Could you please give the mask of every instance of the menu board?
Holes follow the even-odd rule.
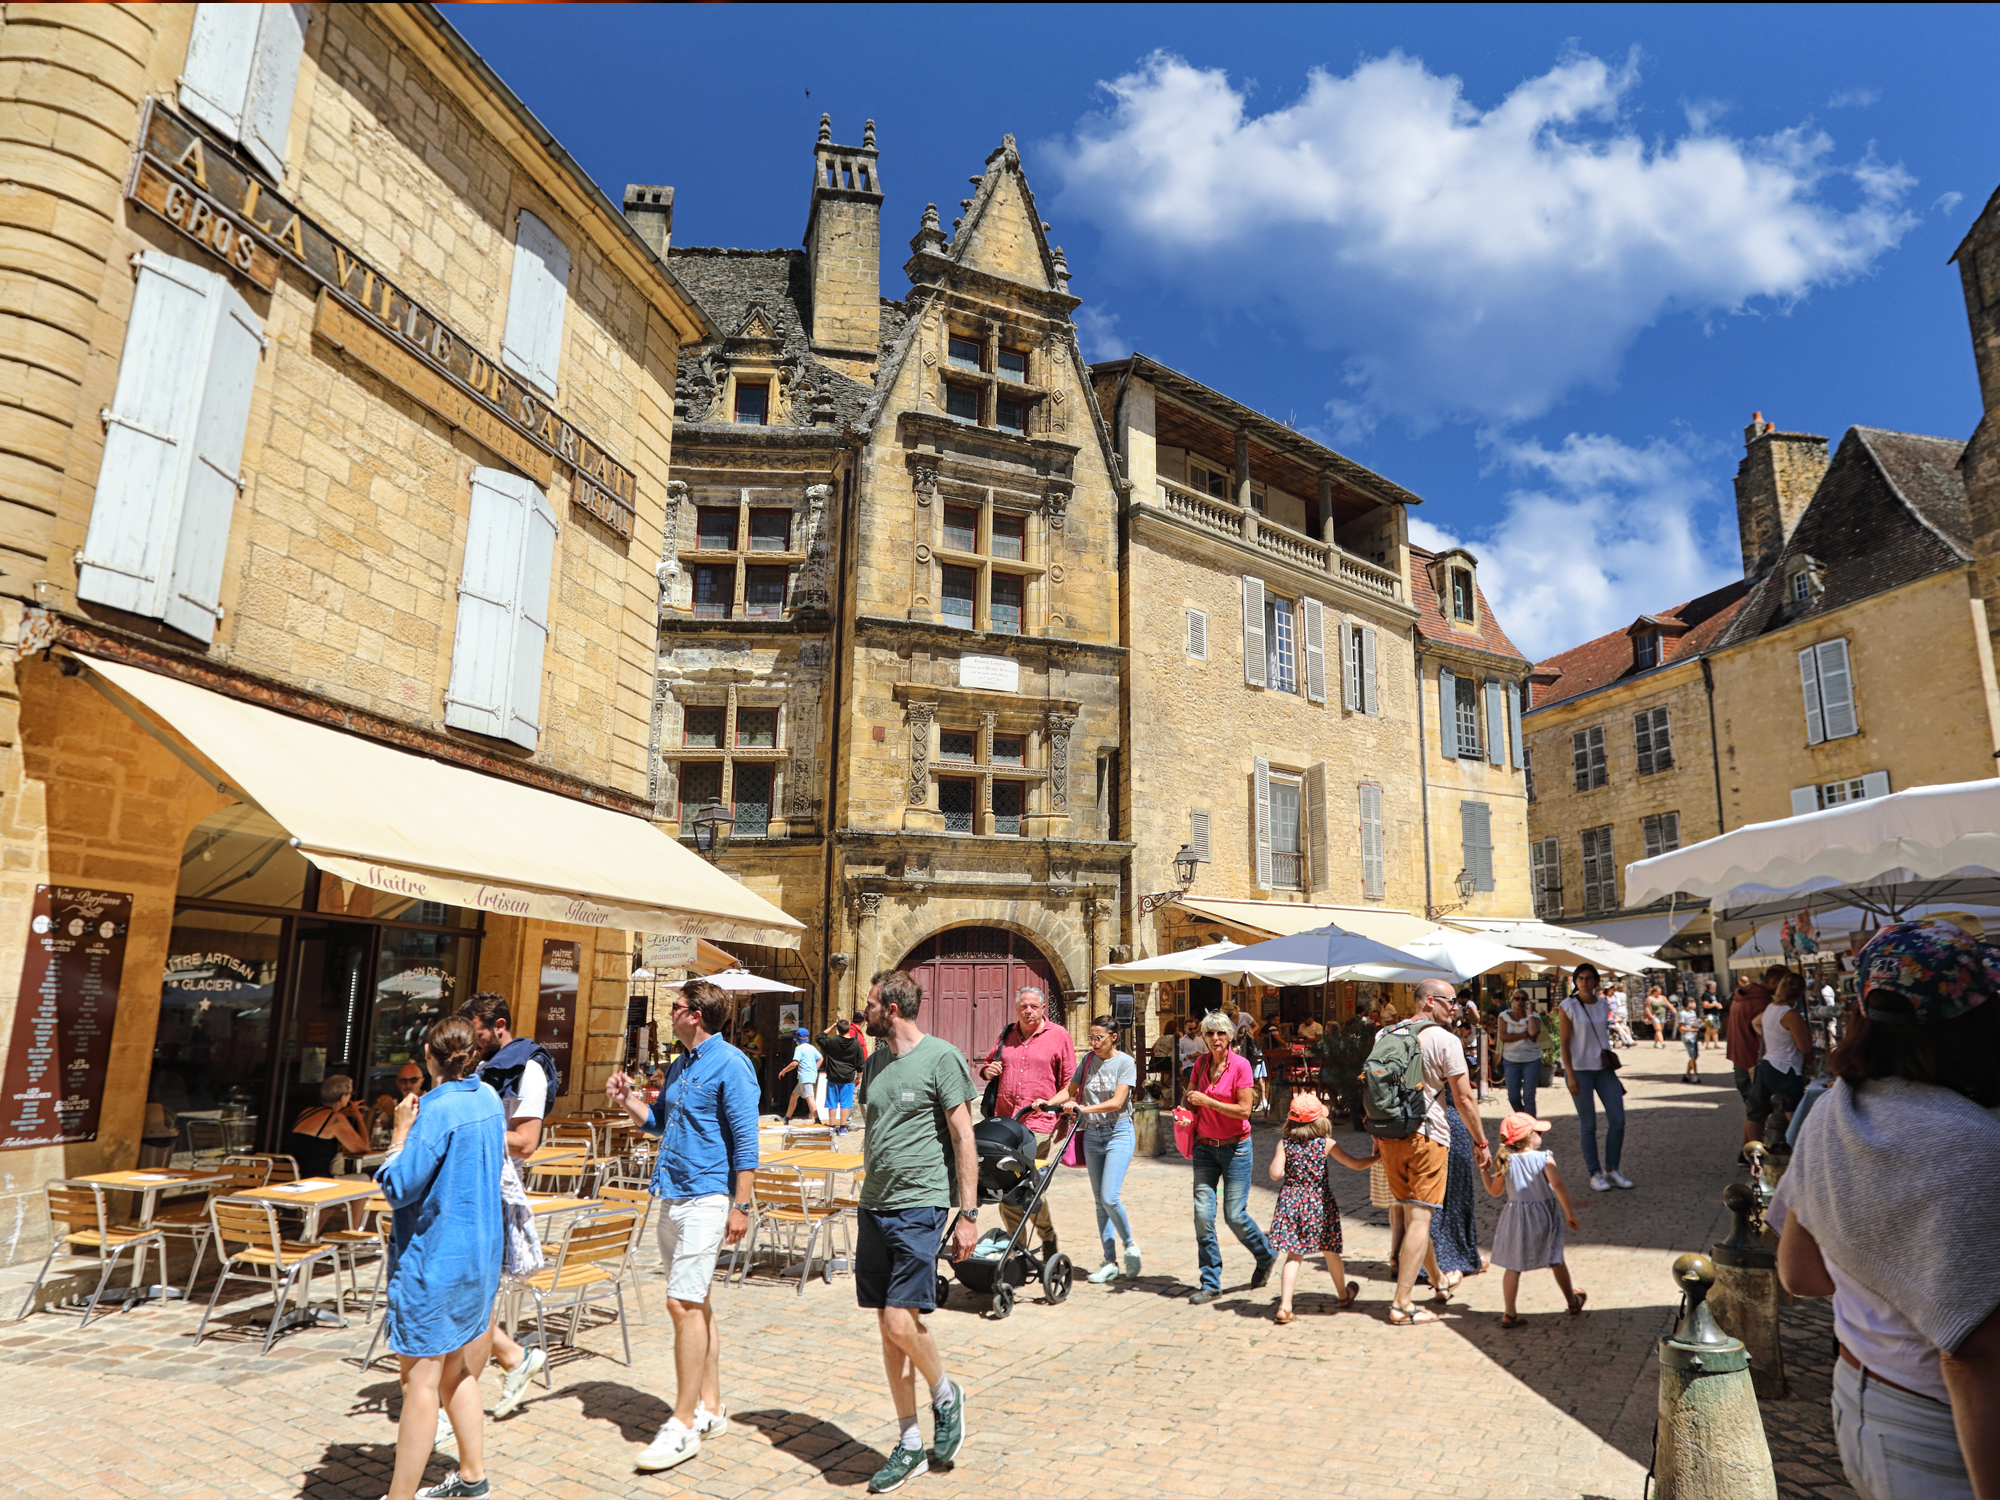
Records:
[[[132,907],[131,894],[38,884],[35,891],[18,998],[0,1093],[0,1150],[95,1141],[97,1135]]]
[[[544,939],[534,1039],[548,1051],[554,1061],[565,1092],[572,1084],[571,1060],[579,990],[580,944],[573,940]]]

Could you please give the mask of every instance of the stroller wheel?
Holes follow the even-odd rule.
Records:
[[[1059,1252],[1049,1257],[1043,1268],[1041,1277],[1046,1300],[1050,1304],[1058,1304],[1064,1301],[1070,1293],[1073,1280],[1073,1264],[1066,1254]]]
[[[949,1299],[950,1281],[941,1270],[936,1277],[936,1305],[942,1307],[946,1305]]]
[[[995,1288],[991,1304],[993,1315],[997,1318],[1004,1319],[1010,1315],[1014,1302],[1014,1290],[1011,1284],[1001,1281]]]

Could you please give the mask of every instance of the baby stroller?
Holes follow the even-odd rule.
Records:
[[[993,1229],[982,1235],[971,1257],[949,1263],[952,1274],[970,1291],[990,1297],[993,1314],[1001,1319],[1011,1314],[1017,1288],[1039,1278],[1048,1304],[1063,1303],[1072,1288],[1073,1266],[1069,1256],[1059,1252],[1042,1259],[1019,1244],[1059,1165],[1070,1138],[1079,1126],[1080,1116],[1070,1114],[1068,1128],[1053,1141],[1047,1166],[1037,1171],[1035,1164],[1039,1143],[1034,1133],[1017,1118],[995,1118],[974,1124],[973,1133],[979,1162],[978,1202],[983,1205],[1005,1202],[1021,1210],[1015,1230]],[[937,1302],[942,1308],[948,1300],[950,1283],[942,1269],[938,1274]]]

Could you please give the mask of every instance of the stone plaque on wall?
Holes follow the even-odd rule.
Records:
[[[960,687],[1015,692],[1019,691],[1019,663],[1011,658],[976,655],[964,655],[959,660],[959,683]]]
[[[544,939],[534,1039],[548,1051],[555,1064],[565,1092],[574,1082],[571,1064],[579,991],[581,945],[575,940]]]
[[[133,900],[129,894],[47,885],[36,886],[4,1081],[0,1083],[0,1150],[95,1141],[97,1135]]]

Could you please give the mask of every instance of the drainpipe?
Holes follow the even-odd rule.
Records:
[[[1710,658],[1703,656],[1700,662],[1704,682],[1710,728],[1711,755],[1717,811],[1717,835],[1726,831],[1723,796],[1719,760],[1719,745],[1716,728],[1715,687]]]
[[[1432,879],[1431,825],[1428,798],[1428,763],[1423,721],[1425,709],[1424,682],[1424,653],[1417,627],[1413,624],[1410,628],[1414,651],[1416,672],[1416,720],[1419,743],[1419,763],[1425,883],[1425,903],[1427,912],[1433,904]]]

